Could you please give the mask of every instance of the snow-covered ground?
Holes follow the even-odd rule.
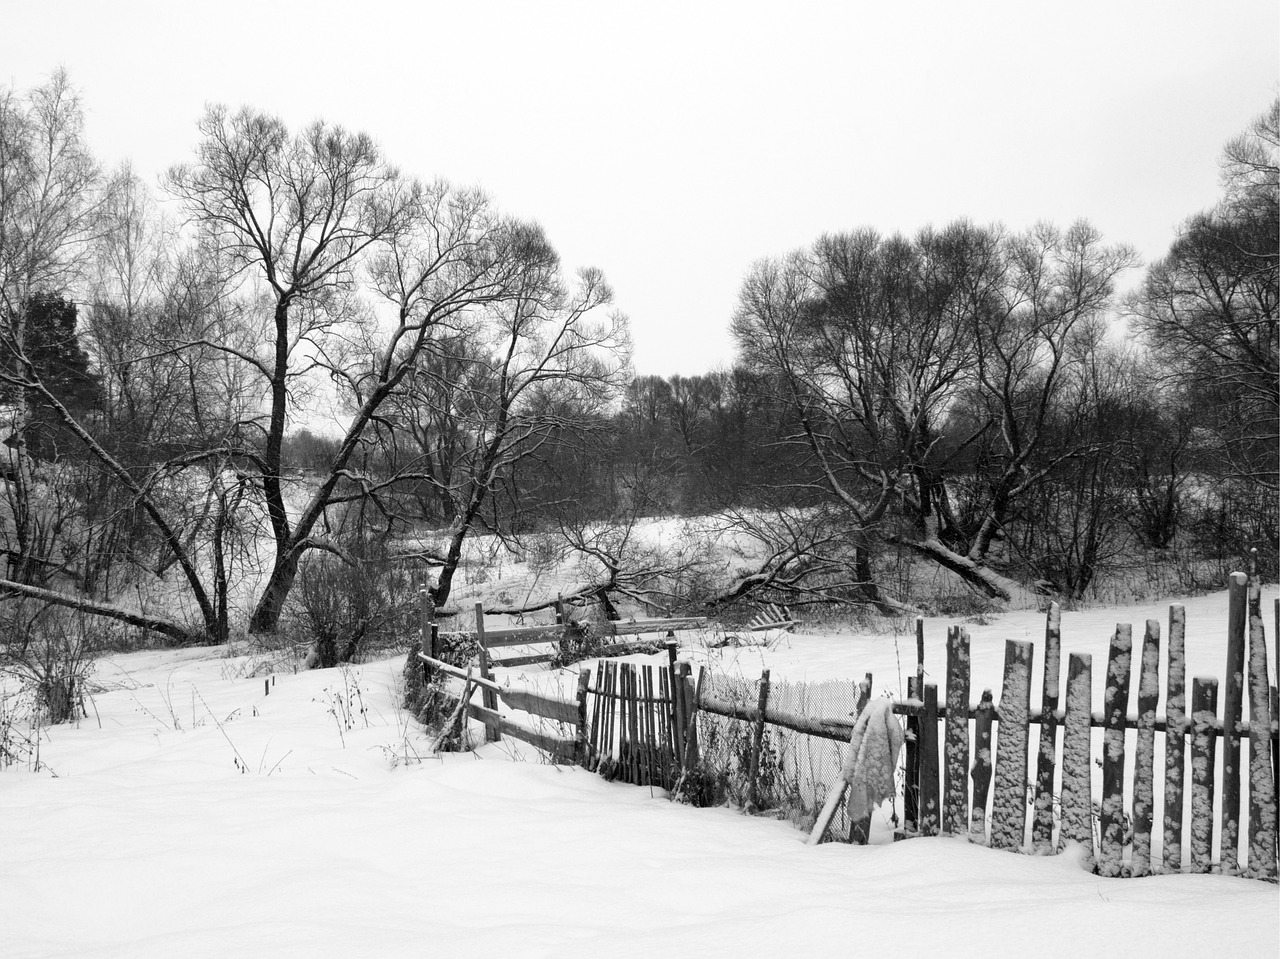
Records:
[[[41,733],[40,772],[14,767],[0,773],[0,950],[4,957],[316,956],[789,956],[879,953],[1070,956],[1280,956],[1280,904],[1275,886],[1237,878],[1181,875],[1107,881],[1088,873],[1070,855],[1044,858],[991,851],[955,838],[854,847],[835,842],[811,848],[789,823],[670,803],[662,794],[540,761],[535,751],[507,741],[467,754],[429,756],[425,734],[396,710],[401,658],[341,669],[296,673],[279,662],[271,680],[262,662],[214,648],[112,656],[98,663],[88,719]],[[705,648],[690,636],[684,652],[711,668],[803,680],[876,676],[876,689],[896,691],[913,666],[914,638],[891,633],[775,636],[768,646]],[[975,685],[998,688],[1005,638],[1035,639],[1038,670],[1044,625],[1040,614],[1019,612],[972,625]],[[1167,603],[1063,615],[1063,651],[1093,652],[1100,701],[1100,663],[1115,622],[1167,621]],[[1188,675],[1222,675],[1225,594],[1188,600]],[[927,621],[927,667],[940,679],[946,622]]]

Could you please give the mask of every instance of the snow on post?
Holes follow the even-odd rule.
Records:
[[[1060,606],[1056,602],[1051,604],[1047,615],[1042,697],[1042,714],[1037,771],[1034,815],[1032,831],[1033,845],[1038,852],[1047,853],[1053,849],[1053,804],[1057,734],[1055,712],[1058,706],[1061,662],[1060,641]]]
[[[1024,843],[1027,807],[1029,720],[1033,644],[1026,641],[1006,640],[1004,676],[999,711],[991,837],[991,847],[1015,850],[1020,849]]]
[[[1194,678],[1192,686],[1192,730],[1191,766],[1192,774],[1191,812],[1191,836],[1190,841],[1193,873],[1207,873],[1211,870],[1212,856],[1214,781],[1217,735],[1215,730],[1218,693],[1218,682],[1216,678]]]
[[[995,711],[991,690],[986,689],[975,711],[975,746],[972,772],[973,788],[969,837],[971,842],[986,843],[986,815],[992,771],[991,752],[992,725]]]
[[[1122,874],[1125,824],[1124,811],[1125,722],[1128,705],[1132,667],[1132,626],[1118,623],[1110,645],[1103,709],[1104,716],[1103,765],[1098,874],[1115,878]]]
[[[1186,715],[1185,683],[1185,609],[1180,603],[1170,606],[1170,619],[1168,643],[1168,671],[1166,692],[1165,789],[1163,844],[1163,864],[1167,872],[1181,871],[1182,828],[1184,805],[1184,782]]]
[[[1220,845],[1221,868],[1224,874],[1238,873],[1239,822],[1241,805],[1240,784],[1241,743],[1238,727],[1242,717],[1245,634],[1247,611],[1247,576],[1240,571],[1230,575],[1226,670],[1223,689],[1223,776]]]
[[[1094,858],[1091,798],[1092,757],[1091,752],[1092,677],[1091,656],[1086,654],[1071,654],[1069,658],[1064,723],[1061,804],[1060,849],[1068,842],[1077,842],[1086,850],[1086,863],[1092,863]]]
[[[945,781],[942,832],[961,835],[966,832],[968,795],[966,776],[969,763],[969,751],[970,643],[967,631],[955,625],[947,630],[947,666],[945,748]]]
[[[1247,875],[1254,879],[1277,880],[1277,813],[1269,734],[1272,716],[1264,624],[1262,620],[1260,586],[1255,578],[1249,585],[1249,609],[1250,781],[1249,836]]]
[[[1154,803],[1154,764],[1156,712],[1159,696],[1159,659],[1160,625],[1156,619],[1146,620],[1138,692],[1138,725],[1134,772],[1133,823],[1133,849],[1131,863],[1131,876],[1145,876],[1151,874],[1151,843]]]

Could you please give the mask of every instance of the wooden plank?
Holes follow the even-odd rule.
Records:
[[[604,624],[594,624],[593,628],[602,635],[624,636],[658,632],[665,633],[669,631],[695,629],[704,627],[708,621],[705,617],[685,617],[668,619],[651,619],[627,621],[614,621]]]
[[[1032,832],[1032,843],[1036,850],[1043,853],[1053,851],[1054,814],[1053,810],[1057,744],[1057,725],[1055,713],[1058,706],[1061,665],[1060,638],[1060,605],[1055,602],[1050,604],[1046,619],[1045,644],[1040,731]]]
[[[1194,678],[1192,685],[1192,729],[1191,762],[1192,777],[1190,839],[1192,865],[1191,872],[1208,874],[1212,865],[1212,845],[1214,821],[1214,785],[1217,738],[1212,729],[1217,710],[1218,682],[1216,678]]]
[[[990,843],[992,847],[1014,850],[1021,849],[1025,840],[1027,803],[1030,691],[1032,672],[1033,644],[1027,641],[1006,640],[1005,664],[997,734],[995,776]]]
[[[948,629],[947,641],[946,720],[944,758],[945,769],[943,811],[941,828],[944,833],[959,835],[967,833],[968,788],[966,780],[970,757],[969,717],[970,679],[970,643],[968,633],[960,627],[954,626]]]
[[[989,791],[992,775],[992,753],[991,749],[992,727],[995,712],[991,689],[986,689],[983,693],[975,712],[975,745],[973,767],[971,774],[973,785],[969,837],[972,842],[986,843],[986,819]]]
[[[1101,876],[1116,877],[1121,876],[1125,833],[1124,810],[1125,718],[1130,691],[1132,667],[1132,628],[1130,624],[1117,624],[1109,649],[1107,677],[1103,703],[1104,723],[1102,793],[1100,812],[1100,838],[1097,871]]]
[[[770,686],[770,671],[764,668],[759,683],[757,705],[757,716],[752,728],[751,750],[748,763],[748,782],[747,811],[752,812],[758,808],[758,779],[760,759],[760,752],[762,747],[766,712]]]
[[[1249,656],[1248,660],[1250,716],[1249,810],[1248,852],[1246,873],[1250,878],[1277,881],[1277,814],[1275,784],[1271,758],[1271,742],[1267,732],[1272,714],[1265,633],[1261,610],[1261,585],[1255,575],[1249,585]]]
[[[1092,864],[1095,856],[1092,822],[1091,782],[1093,765],[1091,751],[1092,687],[1091,655],[1071,654],[1069,658],[1064,722],[1061,800],[1061,823],[1059,833],[1059,850],[1069,842],[1077,843],[1085,850],[1086,862]]]
[[[917,711],[907,714],[905,744],[903,802],[903,830],[907,833],[917,833],[919,826],[919,765],[918,756],[919,734],[919,716]],[[920,694],[916,686],[917,678],[910,675],[907,679],[907,694],[909,699],[915,700]]]
[[[523,666],[550,663],[554,656],[552,652],[500,658],[490,658],[490,665],[494,668],[515,668]]]
[[[1221,819],[1219,846],[1221,868],[1224,874],[1238,874],[1239,823],[1241,804],[1241,738],[1236,726],[1242,715],[1244,680],[1245,638],[1247,611],[1247,576],[1237,571],[1229,577],[1229,603],[1225,676],[1223,682],[1223,714],[1224,734],[1222,747],[1223,771]]]
[[[1185,730],[1186,714],[1185,677],[1185,608],[1179,603],[1170,606],[1165,710],[1166,716],[1165,753],[1164,822],[1162,858],[1165,872],[1180,872],[1182,867],[1182,831],[1184,811]]]
[[[559,641],[565,633],[565,627],[559,624],[546,624],[542,625],[515,627],[506,627],[498,629],[488,628],[486,632],[487,645],[491,648],[507,647],[526,644],[546,643]]]
[[[921,738],[919,749],[919,826],[921,835],[926,836],[938,835],[940,827],[941,804],[940,800],[938,730],[938,692],[936,683],[925,683],[924,688],[924,708],[919,727]]]
[[[592,771],[596,770],[599,764],[601,749],[602,698],[597,692],[591,695],[592,703],[590,725],[590,749],[588,755],[587,767]],[[598,664],[595,672],[597,690],[601,687],[603,680],[603,667]],[[588,694],[592,691],[588,683]]]
[[[521,710],[557,722],[575,726],[578,722],[579,712],[578,702],[559,699],[529,688],[515,687],[503,687],[498,694],[512,709]]]
[[[514,722],[495,711],[476,703],[469,703],[468,710],[470,715],[483,723],[488,728],[492,726],[502,733],[533,745],[547,753],[557,762],[571,762],[574,755],[574,741],[530,729]]]
[[[764,716],[764,721],[796,732],[847,743],[854,724],[854,717],[808,717],[768,708]],[[699,707],[710,713],[753,723],[757,721],[760,715],[758,708],[747,704],[731,703],[706,694]]]
[[[1151,875],[1152,826],[1154,815],[1154,788],[1155,718],[1159,695],[1160,624],[1156,619],[1146,621],[1139,678],[1138,699],[1138,726],[1134,764],[1133,821],[1133,840],[1129,874],[1133,876]]]

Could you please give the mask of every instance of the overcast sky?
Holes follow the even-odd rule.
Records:
[[[108,165],[128,158],[146,180],[191,155],[203,104],[251,105],[276,113],[296,128],[318,117],[371,133],[404,172],[483,186],[506,211],[540,221],[569,266],[600,266],[632,322],[637,372],[692,374],[732,362],[733,348],[727,330],[741,280],[753,261],[810,243],[824,232],[867,226],[908,233],[961,216],[1023,228],[1042,218],[1062,224],[1087,217],[1111,240],[1131,243],[1147,262],[1162,255],[1184,217],[1215,202],[1220,147],[1280,94],[1280,5],[1274,0],[1202,2],[856,2],[717,3],[501,2],[176,2],[5,0],[0,5],[0,83],[28,89],[63,65],[84,96],[91,146]]]

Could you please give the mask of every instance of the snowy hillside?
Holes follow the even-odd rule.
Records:
[[[7,959],[68,957],[333,956],[803,956],[890,953],[981,955],[1098,956],[1117,949],[1127,957],[1186,955],[1193,941],[1202,955],[1280,955],[1277,887],[1246,879],[1183,875],[1107,881],[1082,870],[1072,857],[1038,858],[991,851],[954,839],[810,847],[789,823],[675,804],[648,788],[611,783],[580,769],[547,765],[533,751],[507,741],[467,754],[427,755],[426,735],[396,710],[402,658],[308,673],[213,648],[110,656],[98,664],[88,719],[40,733],[40,771],[14,766],[0,773],[0,951]],[[705,649],[692,636],[685,648],[695,661],[752,676],[763,665],[794,680],[876,674],[876,687],[896,691],[911,666],[911,636],[798,634],[758,647]],[[1188,674],[1219,674],[1226,594],[1188,601]],[[997,684],[1004,638],[1041,638],[1044,621],[1035,613],[1015,613],[969,628],[974,637],[975,682]],[[1168,617],[1163,605],[1064,614],[1063,650],[1101,652],[1116,622]],[[926,661],[940,673],[945,622],[929,621]]]

